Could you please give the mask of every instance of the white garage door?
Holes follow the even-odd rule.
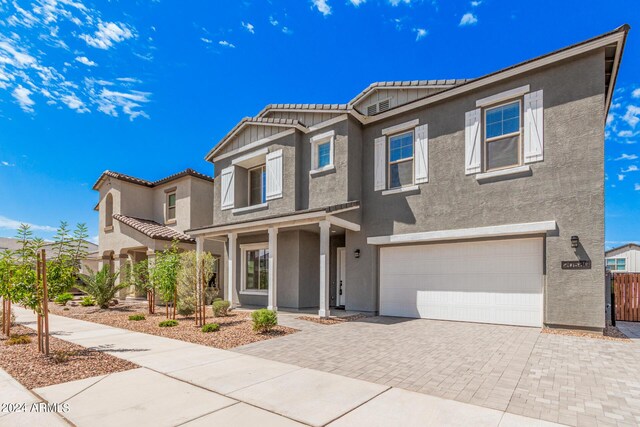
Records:
[[[543,250],[543,240],[539,238],[517,239],[417,245],[397,247],[381,247],[380,252],[380,311],[381,315],[531,326],[542,326]]]

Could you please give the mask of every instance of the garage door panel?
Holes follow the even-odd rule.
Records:
[[[523,325],[530,326],[540,326],[542,321],[543,242],[540,238],[454,243],[382,248],[380,252],[380,311],[383,315]]]

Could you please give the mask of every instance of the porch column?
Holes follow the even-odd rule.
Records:
[[[268,286],[268,309],[277,311],[277,241],[278,229],[274,227],[268,228],[269,242]]]
[[[227,291],[227,299],[230,303],[231,307],[233,307],[233,297],[236,287],[236,276],[235,272],[236,260],[236,245],[237,233],[229,233],[228,235],[227,246],[228,244],[227,251],[228,256],[227,258],[228,262],[227,269],[228,274]]]
[[[202,281],[202,269],[201,267],[202,261],[201,261],[204,248],[204,237],[196,237],[196,290],[197,288],[196,296],[196,300],[204,299],[204,295],[201,291],[203,286]]]
[[[330,259],[330,223],[325,220],[319,222],[320,230],[320,281],[319,279],[320,287],[319,312],[319,317],[329,317],[330,313],[329,305],[330,297],[330,290],[329,277],[330,267],[329,263]]]
[[[123,277],[124,272],[129,256],[127,253],[121,253],[114,257],[114,264],[113,273],[119,273],[115,283],[119,284],[127,277]]]

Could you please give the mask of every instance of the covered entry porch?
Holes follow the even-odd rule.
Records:
[[[201,252],[209,239],[224,242],[223,266],[224,270],[225,298],[230,302],[232,307],[243,306],[249,307],[260,306],[275,310],[279,307],[291,309],[317,309],[320,317],[329,317],[331,307],[340,306],[339,271],[339,256],[344,250],[347,231],[360,232],[358,202],[354,202],[331,207],[314,209],[215,226],[189,230],[189,234],[196,239],[196,252]]]

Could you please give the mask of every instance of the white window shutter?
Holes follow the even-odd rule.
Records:
[[[543,160],[544,137],[543,100],[543,90],[538,91],[525,94],[524,99],[524,159],[525,163],[537,162]]]
[[[428,182],[428,124],[424,124],[415,128],[415,151],[414,182],[416,184]]]
[[[479,108],[465,113],[465,172],[467,175],[481,172],[481,128],[480,124],[481,118],[481,109]]]
[[[235,190],[234,179],[235,175],[234,170],[235,166],[231,166],[226,168],[221,171],[221,210],[230,209],[234,207],[234,196]]]
[[[374,191],[384,190],[386,187],[386,137],[384,136],[375,139],[374,146]]]
[[[266,154],[266,176],[267,180],[266,185],[266,200],[276,199],[282,197],[283,189],[283,152],[281,150],[280,150]]]

